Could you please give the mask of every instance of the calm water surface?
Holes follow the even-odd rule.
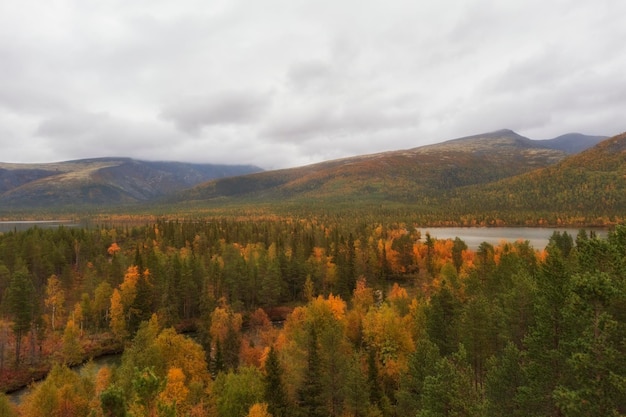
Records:
[[[505,227],[493,227],[489,228],[481,227],[443,227],[439,228],[436,227],[432,228],[420,228],[423,241],[427,232],[434,238],[441,239],[452,239],[458,237],[465,242],[470,249],[477,249],[480,244],[485,242],[496,245],[503,241],[514,242],[518,240],[524,241],[528,240],[531,246],[536,249],[543,249],[548,243],[549,239],[555,231],[566,232],[571,235],[575,239],[580,230],[571,228]],[[588,233],[592,230],[599,236],[606,237],[608,229],[586,229]]]
[[[35,226],[41,228],[53,228],[61,226],[69,227],[73,227],[78,225],[72,220],[44,220],[34,221],[31,220],[27,221],[0,221],[0,232],[23,231]]]

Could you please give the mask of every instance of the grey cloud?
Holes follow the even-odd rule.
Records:
[[[318,138],[348,136],[370,132],[416,126],[419,119],[416,109],[393,106],[383,101],[374,99],[370,102],[360,100],[355,97],[339,100],[323,100],[310,104],[288,106],[289,110],[283,111],[270,120],[262,131],[263,135],[271,139],[279,141],[288,141],[296,143]]]
[[[161,117],[165,120],[171,121],[181,130],[189,133],[196,134],[205,126],[220,125],[246,124],[255,121],[270,104],[270,95],[241,91],[229,91],[210,95],[188,97],[165,108],[161,113]]]
[[[5,84],[0,84],[0,106],[11,112],[18,113],[35,114],[49,111],[53,112],[61,110],[68,109],[69,105],[61,98],[61,94],[54,92],[47,91],[43,88],[39,88],[32,86],[21,86]]]
[[[36,135],[47,140],[47,145],[56,152],[76,158],[99,155],[104,156],[136,156],[142,152],[155,148],[163,148],[171,139],[167,131],[161,127],[119,118],[105,113],[94,113],[74,112],[60,115],[43,120],[39,125],[36,131]]]
[[[622,131],[626,94],[623,77],[626,2],[590,2],[582,0],[497,2],[493,0],[446,0],[438,3],[395,0],[384,2],[281,0],[252,1],[146,0],[89,3],[67,0],[61,9],[55,2],[24,1],[0,3],[0,134],[4,136],[2,158],[49,158],[57,160],[88,156],[127,155],[141,158],[244,162],[275,168],[323,159],[408,147],[501,128],[513,128],[530,137],[543,138],[573,130],[591,134],[610,134]]]
[[[328,82],[332,75],[332,71],[328,64],[320,60],[311,60],[294,64],[288,71],[287,76],[290,86],[296,90],[319,89],[319,88],[330,87]]]

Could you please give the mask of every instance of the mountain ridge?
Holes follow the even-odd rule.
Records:
[[[161,161],[145,161],[124,157],[105,157],[59,162],[35,164],[0,163],[0,204],[4,207],[26,207],[98,205],[112,206],[119,204],[129,204],[155,199],[205,181],[209,179],[261,171],[258,167],[247,165],[198,164]]]
[[[494,181],[553,164],[567,157],[567,153],[522,136],[508,129],[464,137],[409,149],[357,156],[312,164],[307,166],[259,173],[250,175],[210,181],[183,192],[180,198],[194,200],[207,200],[225,197],[275,198],[280,199],[302,195],[312,198],[330,196],[334,193],[363,196],[369,194],[377,194],[381,197],[398,198],[401,194],[403,200],[409,200],[433,194],[437,191],[463,186]]]
[[[462,188],[489,184],[555,165],[571,156],[563,147],[569,134],[547,141],[532,140],[506,128],[495,131],[458,138],[438,143],[408,149],[353,156],[299,167],[267,171],[248,165],[195,164],[171,161],[145,161],[124,157],[107,157],[38,164],[0,163],[0,209],[18,207],[29,209],[40,207],[110,207],[154,202],[165,205],[189,202],[234,202],[241,201],[278,203],[291,200],[373,202],[394,201],[405,204],[436,202],[445,206],[441,196]],[[602,137],[576,134],[576,146],[590,147]]]

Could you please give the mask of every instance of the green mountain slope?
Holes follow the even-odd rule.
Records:
[[[442,191],[469,185],[489,183],[557,163],[567,156],[565,152],[547,148],[508,129],[417,148],[348,158],[301,167],[216,180],[197,186],[183,193],[180,198],[188,200],[205,200],[229,198],[242,198],[261,201],[274,201],[284,199],[320,199],[339,200],[343,199],[413,201],[437,195]]]
[[[570,157],[554,165],[522,175],[485,185],[458,189],[443,198],[451,206],[460,212],[473,213],[483,212],[504,213],[542,213],[553,218],[584,218],[588,221],[595,218],[614,217],[624,218],[626,214],[626,133],[608,139],[585,151]]]

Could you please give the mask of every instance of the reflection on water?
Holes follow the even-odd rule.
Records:
[[[477,249],[481,243],[485,242],[495,245],[499,244],[503,241],[514,242],[518,240],[524,241],[528,240],[531,246],[536,249],[544,249],[548,243],[549,239],[555,231],[568,233],[575,239],[580,229],[566,228],[510,227],[494,227],[490,228],[482,227],[434,227],[432,228],[421,228],[422,241],[428,231],[433,238],[442,239],[452,239],[458,237],[465,242],[470,249]],[[607,237],[608,229],[586,229],[588,233],[592,230],[600,237]]]

